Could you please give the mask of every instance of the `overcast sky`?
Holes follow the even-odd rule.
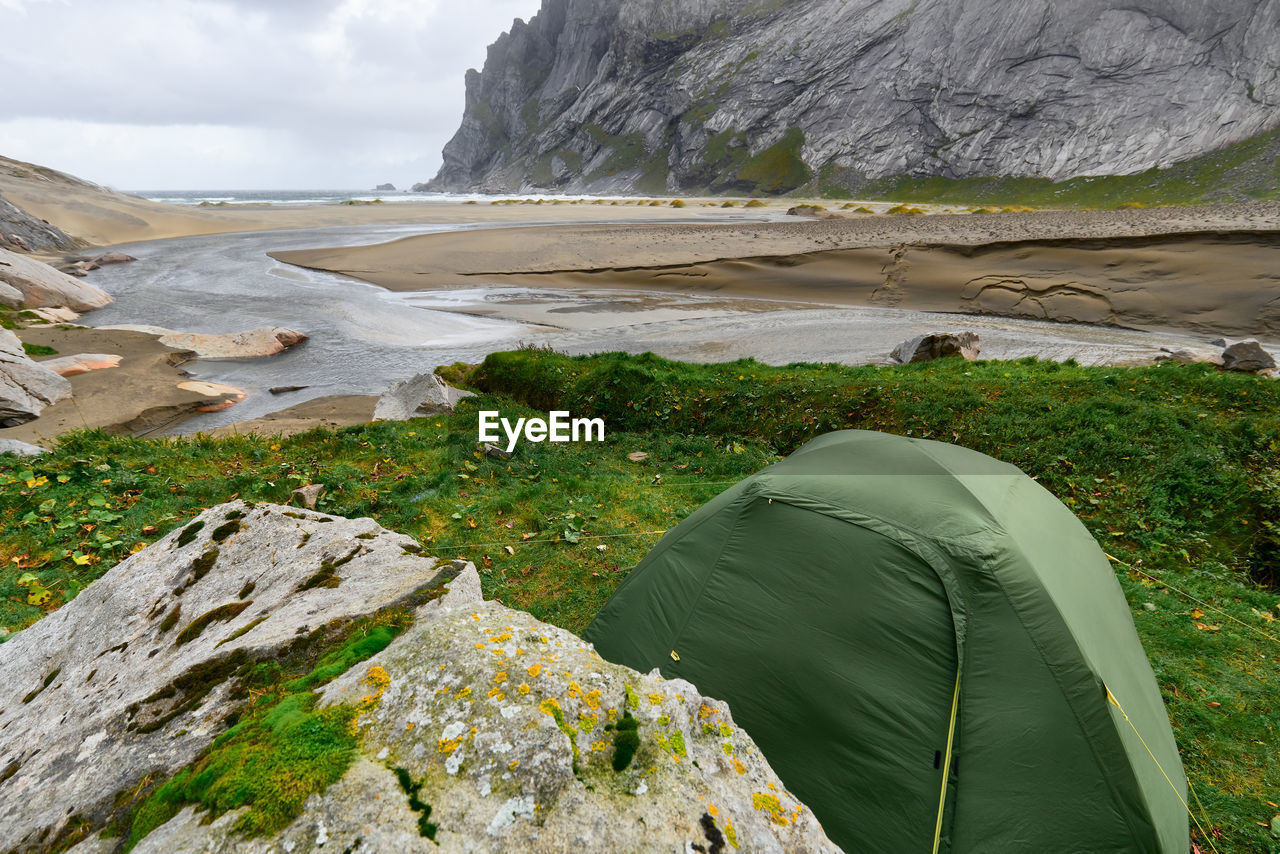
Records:
[[[402,188],[435,175],[442,147],[457,128],[462,114],[465,69],[482,66],[486,47],[518,17],[529,19],[541,0],[0,0],[0,81],[0,155],[42,164],[121,189],[359,189],[390,181]]]

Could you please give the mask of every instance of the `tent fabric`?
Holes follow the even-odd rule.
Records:
[[[623,583],[584,634],[604,658],[644,672],[655,667],[729,703],[735,721],[751,735],[790,791],[812,809],[833,841],[849,852],[933,852],[962,852],[1161,852],[1183,854],[1189,849],[1185,777],[1162,699],[1114,572],[1095,541],[1067,508],[1017,468],[959,446],[866,431],[841,431],[812,440],[785,460],[733,486],[669,531]]]

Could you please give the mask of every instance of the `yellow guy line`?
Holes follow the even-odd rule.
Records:
[[[960,684],[960,673],[958,669],[953,696],[948,735],[945,753],[945,760],[942,766],[943,771],[940,798],[933,845],[933,854],[938,853],[945,807],[945,798],[949,781],[954,732],[958,707],[958,699]]]
[[[1104,553],[1107,558],[1113,562],[1123,566],[1136,573],[1169,589],[1204,608],[1214,611],[1229,620],[1255,632],[1280,645],[1280,638],[1235,617],[1222,609],[1196,597],[1167,583],[1164,579],[1152,575],[1124,561]]]
[[[1208,833],[1192,811],[1171,779],[1119,702],[1109,689],[1104,686],[1109,702],[1115,706],[1129,725],[1152,760],[1167,781],[1175,795],[1205,839],[1212,851],[1217,852],[1212,840],[1212,836]],[[1209,819],[1206,812],[1205,817],[1207,823]],[[1203,805],[1199,804],[1203,813]]]

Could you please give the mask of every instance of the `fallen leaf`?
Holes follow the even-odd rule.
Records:
[[[1190,616],[1194,619],[1199,619],[1204,616],[1204,612],[1198,608],[1194,609],[1190,612]]]
[[[634,462],[640,462],[648,459],[649,455],[648,452],[638,451],[628,454],[628,459]]]
[[[514,555],[515,551],[512,546],[508,545],[509,546],[504,546],[504,551],[509,555]]]

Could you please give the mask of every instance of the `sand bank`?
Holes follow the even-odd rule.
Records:
[[[457,232],[411,237],[380,245],[272,253],[280,261],[348,275],[398,291],[502,285],[641,288],[847,305],[865,305],[1106,324],[1145,329],[1280,338],[1280,204],[1099,212],[1052,212],[912,217],[866,216],[844,219],[766,223],[568,226]]]
[[[58,327],[33,327],[17,332],[24,343],[53,347],[63,356],[85,353],[115,354],[123,357],[118,367],[70,375],[73,397],[46,408],[39,418],[15,427],[0,429],[0,437],[47,446],[61,433],[79,429],[102,429],[110,434],[148,436],[193,416],[203,408],[223,404],[227,396],[199,392],[199,383],[188,382],[178,366],[191,354],[160,344],[155,335],[137,332],[64,326]]]

